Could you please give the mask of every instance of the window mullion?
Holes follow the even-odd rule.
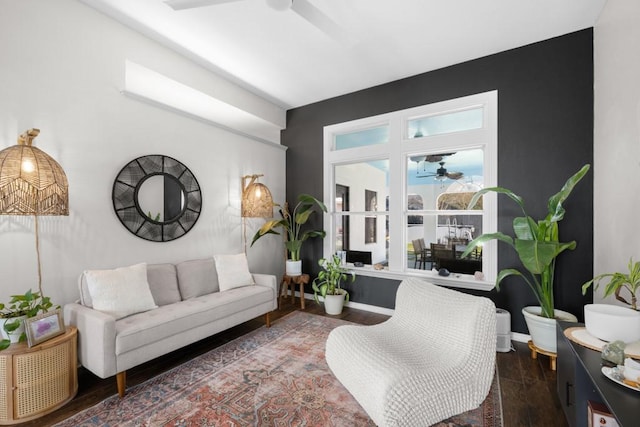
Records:
[[[389,187],[390,191],[389,198],[389,269],[392,271],[404,271],[403,266],[405,262],[406,245],[403,228],[403,206],[406,199],[406,190],[403,185],[405,174],[404,158],[401,149],[403,128],[402,130],[402,120],[395,120],[390,123],[390,146],[394,148],[389,153],[390,172],[389,170]]]

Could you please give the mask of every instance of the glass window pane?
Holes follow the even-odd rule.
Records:
[[[468,110],[423,117],[412,119],[407,122],[407,132],[408,138],[417,138],[455,132],[483,128],[483,108],[477,108]]]
[[[476,271],[482,271],[481,249],[473,254],[473,258],[460,259],[460,256],[468,242],[482,233],[482,203],[475,207],[479,214],[458,215],[451,211],[467,210],[469,202],[475,192],[483,187],[483,149],[472,149],[455,152],[415,155],[409,156],[407,160],[407,197],[405,219],[407,246],[407,269],[427,270],[445,268],[452,273],[472,274]]]
[[[335,150],[341,150],[365,146],[388,143],[389,139],[389,129],[387,125],[379,127],[371,128],[343,134],[339,134],[335,136],[334,147]]]
[[[482,271],[482,247],[477,247],[468,257],[462,258],[461,256],[470,240],[482,234],[482,215],[428,215],[424,214],[423,219],[423,224],[407,224],[407,269],[428,270],[446,268],[450,273],[473,274],[477,271]]]
[[[334,166],[334,172],[336,187],[336,198],[334,208],[334,212],[348,211],[353,212],[382,211],[386,211],[385,200],[389,193],[388,186],[389,160],[386,159],[340,165]]]
[[[484,158],[482,149],[472,149],[449,153],[412,155],[407,158],[407,210],[466,209],[464,202],[470,199],[469,193],[474,193],[484,186],[483,170]]]
[[[336,228],[335,239],[335,243],[336,251],[344,250],[348,253],[346,255],[348,263],[361,262],[366,265],[380,264],[385,268],[388,264],[389,238],[389,224],[388,215],[346,214],[336,214],[335,219]],[[348,233],[344,232],[348,229]]]

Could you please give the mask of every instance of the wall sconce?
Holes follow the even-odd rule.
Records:
[[[267,218],[273,218],[273,200],[270,191],[265,185],[258,182],[259,177],[264,175],[247,175],[242,177],[243,193],[242,191],[241,214],[242,217]]]
[[[38,129],[29,129],[18,137],[18,144],[0,151],[0,215],[34,215],[35,238],[38,272],[38,288],[41,296],[44,296],[42,292],[41,268],[38,231],[38,216],[49,215],[62,215],[67,216],[69,212],[68,193],[68,183],[66,175],[61,166],[51,157],[43,151],[31,145],[40,132]]]
[[[253,175],[247,175],[242,177],[242,188],[241,215],[243,219],[243,230],[244,250],[246,254],[246,222],[245,218],[249,217],[254,218],[273,218],[273,201],[272,196],[269,190],[265,185],[258,182],[258,179],[264,175]]]

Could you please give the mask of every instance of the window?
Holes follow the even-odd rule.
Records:
[[[343,249],[347,251],[347,259],[365,259],[366,265],[354,268],[358,274],[401,279],[410,276],[428,277],[434,282],[450,286],[489,290],[493,287],[497,269],[496,241],[474,251],[467,259],[459,257],[469,241],[482,233],[496,231],[496,194],[486,194],[474,209],[468,211],[468,201],[479,188],[497,185],[497,92],[494,91],[325,127],[324,132],[324,200],[333,200],[325,217],[325,229],[328,233],[324,243],[324,257]],[[450,276],[440,276],[440,269],[449,270]]]

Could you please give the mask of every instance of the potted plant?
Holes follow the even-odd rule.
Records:
[[[621,340],[625,342],[632,342],[640,340],[640,312],[638,312],[636,291],[640,288],[640,261],[634,263],[632,257],[628,264],[628,273],[617,272],[601,274],[584,283],[582,287],[583,296],[592,284],[596,290],[602,281],[608,281],[604,289],[604,298],[613,294],[617,300],[630,306],[630,308],[608,304],[588,304],[584,306],[585,326],[589,334],[602,340],[611,341]],[[630,301],[619,294],[625,289],[630,295]]]
[[[24,319],[29,318],[48,311],[53,305],[48,297],[41,296],[40,292],[32,292],[31,289],[22,295],[12,295],[8,304],[0,303],[0,323],[2,326],[1,331],[3,338],[0,342],[0,350],[3,350],[13,343],[18,342],[22,342],[26,340],[26,334],[24,330]]]
[[[325,237],[325,231],[307,230],[302,230],[304,224],[306,224],[314,210],[314,206],[318,206],[323,212],[327,212],[327,209],[323,202],[307,194],[301,194],[298,198],[298,202],[295,206],[293,212],[289,212],[288,206],[285,203],[285,207],[279,210],[282,219],[278,220],[274,219],[266,222],[255,234],[252,241],[251,246],[259,239],[265,235],[270,234],[281,234],[277,231],[280,227],[286,234],[285,245],[290,257],[287,261],[287,267],[286,274],[290,276],[296,276],[302,274],[301,269],[300,250],[304,241],[311,237]]]
[[[520,276],[533,292],[540,306],[536,307],[524,307],[522,311],[533,342],[538,348],[555,353],[556,349],[555,326],[555,318],[561,318],[572,321],[577,321],[576,316],[554,308],[554,277],[556,257],[567,249],[573,250],[577,246],[575,241],[565,243],[559,242],[558,222],[563,219],[565,212],[563,204],[579,181],[584,177],[591,166],[587,164],[567,180],[561,190],[548,199],[548,214],[542,219],[536,221],[526,213],[523,199],[510,190],[500,187],[485,188],[477,192],[471,200],[468,209],[472,209],[483,194],[490,192],[506,195],[521,207],[523,215],[513,219],[514,238],[501,232],[483,234],[470,242],[462,256],[464,257],[471,253],[476,246],[491,240],[498,240],[511,246],[516,252],[527,274],[515,268],[508,268],[500,271],[496,279],[496,289],[499,289],[500,283],[508,276]]]
[[[609,280],[604,290],[604,298],[613,294],[617,300],[631,306],[631,309],[638,310],[636,292],[640,286],[640,261],[633,263],[632,257],[628,264],[629,274],[620,273],[620,272],[600,274],[582,285],[582,289],[583,295],[586,294],[588,288],[593,284],[595,289],[597,289],[601,281],[607,279]],[[620,292],[625,289],[631,294],[631,300],[630,302],[620,295]]]
[[[342,313],[343,304],[349,300],[349,295],[347,291],[341,288],[341,282],[349,280],[352,282],[355,280],[355,273],[347,271],[342,265],[341,258],[335,254],[328,260],[323,258],[318,261],[318,263],[322,269],[312,283],[312,287],[314,292],[314,297],[317,303],[320,303],[319,296],[323,297],[326,314],[336,315]]]

